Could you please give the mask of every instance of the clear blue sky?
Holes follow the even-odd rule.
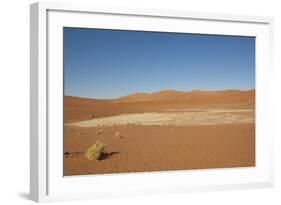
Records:
[[[246,90],[255,88],[255,38],[251,37],[187,34],[129,31],[105,30],[95,29],[64,28],[64,83],[65,95],[93,98],[113,98],[130,94],[137,92],[153,92],[166,89],[170,89],[183,91],[198,90],[216,90],[235,89]]]

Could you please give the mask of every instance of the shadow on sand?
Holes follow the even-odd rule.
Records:
[[[119,154],[119,152],[104,152],[106,153],[102,153],[102,155],[100,159],[100,160],[104,160],[110,158],[112,155]]]

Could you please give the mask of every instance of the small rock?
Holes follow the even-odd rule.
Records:
[[[103,129],[99,129],[101,130],[96,131],[96,134],[101,134],[105,131]]]
[[[69,155],[70,153],[69,152],[65,152],[64,155]]]
[[[82,131],[77,134],[80,136],[84,135],[84,132]]]
[[[119,139],[123,138],[123,136],[118,132],[116,132],[115,135],[115,137]]]
[[[91,118],[95,118],[95,115],[93,114],[90,115]]]

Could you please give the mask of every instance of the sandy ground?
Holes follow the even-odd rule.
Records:
[[[87,128],[69,127],[65,128],[65,134],[64,175],[73,175],[96,174],[151,171],[182,170],[208,168],[235,167],[255,166],[255,133],[254,124],[236,124],[234,125],[188,126],[140,126],[136,125],[107,127],[103,128]],[[106,150],[110,154],[106,159],[90,162],[84,157],[84,153],[87,148],[98,140],[103,142],[107,145]],[[124,137],[120,139],[115,137],[117,131]],[[97,134],[99,130],[103,130],[102,134]]]
[[[176,110],[168,112],[157,112],[145,113],[123,114],[114,116],[106,117],[83,121],[72,123],[67,123],[66,126],[91,127],[109,126],[120,125],[130,125],[128,124],[137,125],[161,125],[184,126],[188,126],[209,125],[241,123],[254,123],[254,114],[253,110],[247,109],[243,110],[239,109],[234,110],[226,109],[200,109],[192,110],[192,109],[188,111]]]
[[[197,169],[239,167],[255,166],[255,115],[254,92],[233,92],[218,93],[189,93],[186,98],[182,93],[170,96],[171,92],[164,92],[165,95],[144,95],[144,99],[149,99],[150,101],[143,100],[143,93],[116,100],[99,100],[76,98],[69,97],[65,98],[64,131],[64,176],[74,175],[119,173]],[[84,156],[86,149],[99,140],[106,144],[106,155],[101,161],[88,161]],[[162,100],[154,102],[155,96]],[[183,97],[187,100],[180,101]],[[191,101],[189,96],[193,96]]]

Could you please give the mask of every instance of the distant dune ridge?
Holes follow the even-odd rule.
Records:
[[[162,90],[162,91],[151,93],[152,94],[146,93],[137,93],[119,98],[117,101],[129,101],[133,102],[148,101],[194,101],[194,102],[202,100],[212,100],[223,101],[227,102],[234,101],[238,102],[241,101],[241,103],[252,103],[254,102],[255,94],[255,90],[242,91],[240,90],[233,90],[213,91],[209,91],[197,90],[186,92],[182,91],[168,90]],[[250,100],[251,102],[248,101]]]
[[[162,90],[162,91],[151,93],[136,93],[118,98],[114,99],[91,99],[67,96],[64,97],[64,118],[65,122],[71,122],[85,120],[89,119],[91,114],[97,117],[103,117],[116,115],[124,113],[160,112],[169,109],[181,109],[201,107],[220,106],[237,106],[254,107],[255,103],[255,90],[250,90],[244,91],[238,90],[206,91],[196,90],[187,92],[171,90]]]

